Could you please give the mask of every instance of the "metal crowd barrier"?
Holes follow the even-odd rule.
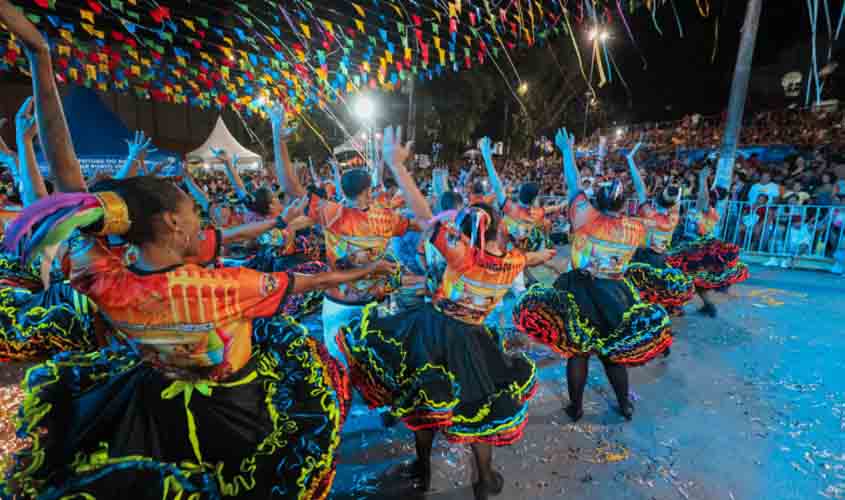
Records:
[[[742,250],[744,259],[755,262],[824,270],[828,270],[836,262],[845,263],[845,206],[805,205],[792,205],[784,204],[755,206],[748,202],[729,201],[719,207],[722,214],[716,233],[717,238],[738,245]],[[683,230],[683,222],[687,213],[695,207],[696,200],[683,200],[681,204],[682,222],[679,226],[679,232]],[[541,198],[541,204],[546,206],[564,203],[566,198],[558,196],[546,196]],[[638,204],[635,199],[630,199],[625,207],[628,215],[635,215]],[[556,228],[568,227],[563,213],[560,218],[553,219]]]

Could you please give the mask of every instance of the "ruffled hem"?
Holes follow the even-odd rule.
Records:
[[[53,498],[157,498],[165,500],[232,497],[324,499],[328,496],[335,474],[335,458],[340,442],[340,430],[348,408],[349,386],[342,368],[329,356],[324,347],[301,331],[290,330],[287,335],[275,335],[270,346],[255,353],[249,364],[227,381],[170,381],[144,363],[127,347],[115,347],[91,353],[64,353],[28,371],[24,384],[25,398],[19,413],[18,436],[29,438],[33,445],[17,454],[0,489],[6,495]],[[291,319],[279,327],[294,324]]]
[[[696,287],[708,289],[718,289],[725,288],[748,279],[749,271],[747,267],[739,261],[740,250],[737,245],[725,242],[712,238],[704,238],[684,243],[681,247],[672,250],[665,260],[669,266],[680,269],[693,278]]]
[[[0,287],[0,361],[39,361],[64,351],[75,350],[89,351],[97,348],[94,305],[84,295],[80,294],[64,283],[57,283],[42,291],[31,291],[24,288]]]
[[[639,292],[641,299],[650,304],[658,304],[668,308],[675,308],[682,307],[694,297],[695,292],[693,280],[680,270],[670,267],[658,268],[646,263],[630,263],[625,272],[625,277],[636,287]]]
[[[445,316],[428,305],[385,319],[373,318],[374,305],[365,307],[361,319],[342,329],[337,336],[338,343],[348,362],[352,382],[370,407],[389,407],[392,415],[402,420],[412,430],[439,429],[449,441],[459,443],[481,442],[499,446],[514,443],[522,437],[528,401],[536,390],[536,367],[525,355],[506,355],[499,335],[483,327],[464,324]],[[459,349],[464,360],[485,380],[479,382],[449,360]],[[467,394],[478,394],[474,401],[466,401]]]
[[[628,281],[616,282],[601,280],[606,284],[622,287],[623,292],[615,295],[616,301],[624,297],[625,302],[613,306],[623,311],[618,320],[604,328],[600,328],[598,322],[582,312],[587,304],[580,304],[573,291],[537,285],[532,286],[520,299],[514,309],[514,323],[517,329],[567,358],[593,354],[606,358],[615,363],[631,366],[643,365],[667,349],[672,343],[670,316],[662,306],[642,302],[636,289]],[[589,278],[581,282],[580,286],[587,287],[594,286]],[[601,307],[609,304],[594,304],[593,307]]]

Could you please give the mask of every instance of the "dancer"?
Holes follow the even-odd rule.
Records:
[[[61,269],[39,259],[27,266],[7,251],[0,254],[0,360],[27,361],[42,360],[60,352],[73,349],[87,351],[95,349],[102,340],[106,328],[101,319],[96,313],[96,306],[85,296],[75,290],[67,283]],[[47,195],[47,188],[35,160],[33,141],[37,133],[35,119],[32,115],[33,99],[27,98],[16,115],[16,133],[20,160],[19,183],[25,207],[30,206]]]
[[[114,340],[127,343],[91,353],[67,352],[30,369],[24,383],[25,397],[19,416],[18,435],[30,438],[31,444],[16,455],[0,487],[4,496],[33,498],[45,493],[54,498],[163,498],[169,495],[191,498],[248,497],[325,498],[333,482],[335,457],[348,399],[347,379],[342,369],[315,340],[270,318],[286,294],[333,286],[374,273],[393,273],[393,266],[382,262],[360,269],[307,276],[279,273],[266,274],[246,269],[206,269],[184,262],[199,251],[199,220],[192,199],[168,181],[141,176],[118,182],[114,191],[88,195],[67,130],[52,71],[48,46],[36,28],[8,0],[0,0],[0,18],[27,48],[36,90],[36,114],[50,169],[63,193],[32,204],[10,227],[3,244],[27,260],[45,247],[72,235],[68,256],[72,286],[95,301],[116,329]],[[141,248],[138,262],[129,269],[109,251],[102,238],[115,233]],[[252,328],[275,330],[264,345],[252,346]]]
[[[371,407],[389,407],[391,416],[401,419],[415,433],[417,458],[412,468],[415,484],[424,491],[429,489],[431,476],[430,455],[435,432],[441,431],[449,441],[471,444],[478,470],[479,481],[474,484],[475,499],[485,499],[502,491],[503,477],[492,468],[492,445],[508,445],[521,438],[526,416],[526,403],[536,387],[535,366],[525,354],[505,355],[501,334],[482,326],[483,320],[502,298],[518,274],[528,265],[537,265],[552,258],[554,250],[525,254],[518,250],[507,250],[495,211],[490,206],[480,205],[462,211],[453,225],[446,216],[435,219],[431,242],[449,263],[431,304],[423,304],[388,317],[376,317],[375,305],[371,304],[338,335],[356,387]],[[411,150],[389,128],[384,131],[384,156],[410,207],[419,219],[431,219],[430,207],[404,166]]]
[[[669,252],[665,263],[675,268],[682,270],[694,279],[695,289],[704,305],[698,312],[716,318],[717,310],[711,295],[713,290],[723,291],[732,285],[745,281],[749,276],[748,267],[740,261],[740,248],[736,245],[718,240],[715,236],[721,216],[716,206],[726,199],[728,190],[720,187],[715,188],[711,193],[706,186],[710,172],[709,168],[703,168],[699,175],[699,191],[695,209],[688,214],[683,233],[683,240],[680,245]]]
[[[572,226],[571,259],[573,270],[558,277],[553,287],[535,285],[521,297],[514,311],[514,323],[520,331],[547,345],[567,358],[567,383],[570,401],[565,411],[574,422],[583,417],[583,394],[587,378],[589,355],[598,355],[616,395],[621,415],[630,421],[635,409],[629,398],[627,366],[644,364],[669,347],[672,341],[669,316],[662,306],[643,303],[633,285],[623,277],[625,267],[646,236],[646,227],[637,219],[620,215],[624,202],[621,185],[616,181],[600,184],[596,194],[597,208],[593,206],[581,190],[571,140],[564,129],[556,134],[556,143],[563,156],[564,170],[569,196],[569,215]]]
[[[351,269],[365,266],[388,256],[391,238],[404,235],[408,230],[420,230],[417,224],[391,210],[373,206],[370,172],[363,169],[355,169],[345,172],[341,179],[341,187],[344,197],[343,204],[336,203],[307,192],[294,174],[283,133],[285,118],[285,109],[278,105],[271,111],[271,121],[273,125],[277,176],[285,192],[296,197],[309,196],[305,215],[322,226],[326,244],[327,263],[333,269]],[[323,334],[329,352],[338,359],[344,359],[335,339],[340,328],[360,316],[366,305],[373,301],[381,301],[401,286],[401,276],[398,272],[395,276],[351,282],[326,291],[322,310]]]
[[[645,223],[647,230],[645,245],[637,249],[625,272],[625,277],[634,284],[639,291],[642,299],[650,303],[663,305],[670,313],[681,314],[683,306],[692,299],[694,292],[693,280],[682,271],[667,265],[665,255],[671,245],[673,236],[680,219],[680,210],[678,204],[680,194],[680,187],[669,183],[656,199],[654,205],[649,203],[644,183],[635,162],[635,156],[642,143],[637,143],[626,156],[639,207],[637,215]]]

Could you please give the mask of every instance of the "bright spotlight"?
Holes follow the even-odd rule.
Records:
[[[598,35],[599,37],[599,33],[597,28],[594,28],[589,31],[588,36],[589,40],[591,41],[595,40]]]
[[[517,93],[521,96],[525,95],[528,91],[528,86],[527,82],[521,82],[518,87],[517,89]]]
[[[621,137],[624,135],[624,131],[622,128],[618,128],[616,131],[616,133],[617,137]]]
[[[606,42],[609,38],[610,36],[608,32],[606,31],[602,31],[599,36],[599,40],[602,42]]]
[[[373,101],[368,97],[363,95],[359,95],[353,104],[353,111],[359,118],[365,121],[371,120],[375,114],[375,107]]]

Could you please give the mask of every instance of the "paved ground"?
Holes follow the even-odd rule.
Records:
[[[702,499],[768,499],[845,498],[845,321],[845,280],[821,273],[773,270],[754,267],[751,280],[725,295],[718,319],[701,318],[690,305],[687,317],[675,321],[676,341],[671,357],[630,371],[637,409],[633,423],[626,423],[614,412],[615,402],[599,363],[592,364],[583,421],[571,425],[561,410],[566,400],[563,363],[540,347],[531,350],[541,367],[541,388],[532,403],[525,439],[516,445],[496,450],[495,461],[507,479],[502,499]],[[400,426],[384,431],[376,417],[357,406],[345,429],[341,460],[333,499],[417,498],[394,474],[397,464],[413,457],[412,436]],[[471,498],[472,469],[469,450],[437,440],[434,456],[434,491],[424,497],[439,500]],[[21,378],[21,367],[0,367],[0,439],[8,446],[2,414],[16,399],[9,384]]]

